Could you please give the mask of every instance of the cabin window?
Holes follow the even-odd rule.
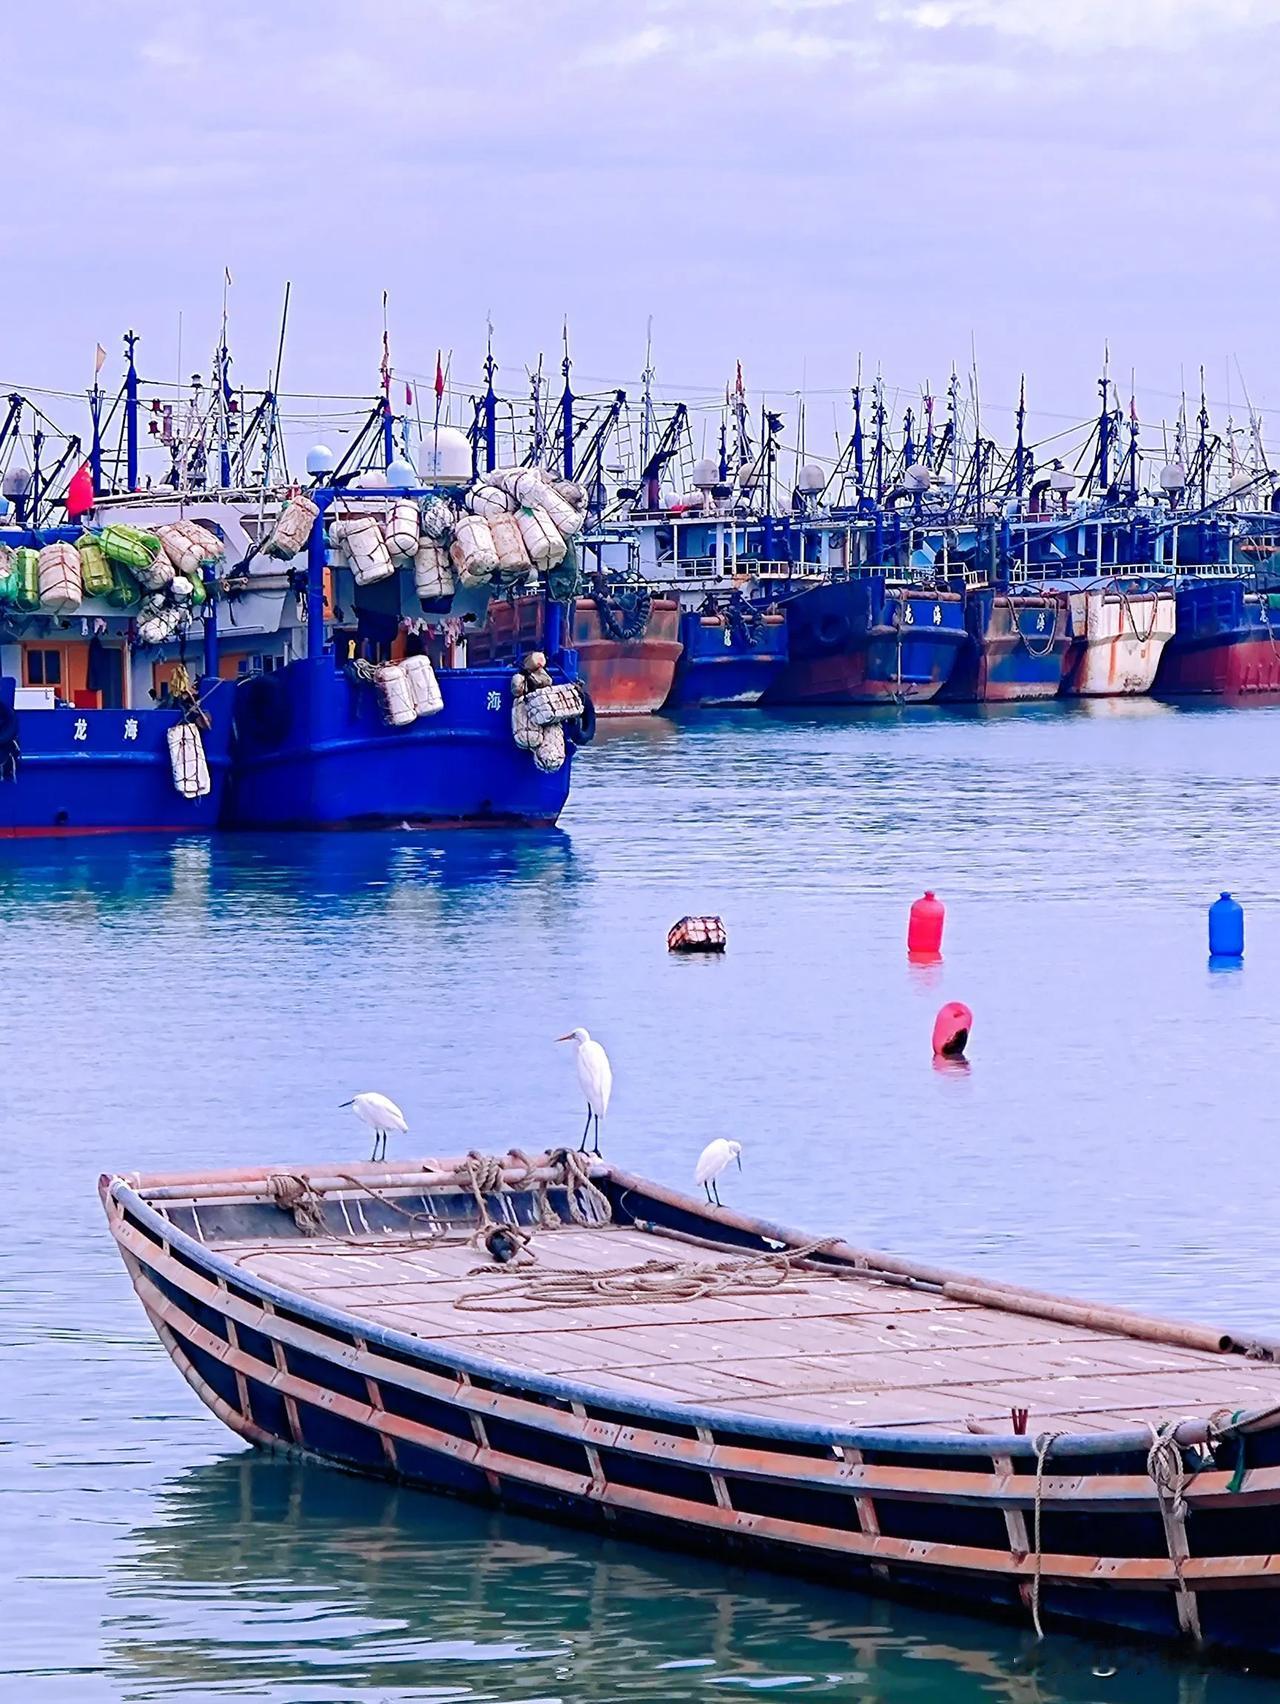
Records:
[[[49,686],[56,687],[62,685],[62,652],[56,648],[42,649],[30,648],[25,651],[26,671],[26,684],[32,686]]]

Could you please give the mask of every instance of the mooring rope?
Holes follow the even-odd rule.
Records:
[[[1046,1459],[1054,1443],[1064,1436],[1062,1431],[1040,1433],[1035,1441],[1036,1468],[1033,1534],[1034,1558],[1031,1605],[1033,1624],[1037,1639],[1044,1639],[1040,1610],[1042,1566],[1042,1540],[1041,1533],[1044,1471]]]
[[[1180,1606],[1180,1623],[1198,1642],[1201,1636],[1196,1599],[1185,1581],[1183,1549],[1185,1544],[1186,1489],[1194,1475],[1189,1469],[1175,1433],[1183,1420],[1170,1420],[1159,1426],[1147,1422],[1152,1440],[1147,1457],[1147,1472],[1154,1486],[1171,1562],[1174,1569]]]

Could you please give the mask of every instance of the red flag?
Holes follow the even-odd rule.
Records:
[[[413,393],[410,385],[406,380],[405,387],[405,407],[410,409],[413,405]]]
[[[442,365],[442,352],[438,350],[434,389],[437,400],[441,399],[444,393],[445,383]]]
[[[736,365],[736,378],[735,391],[737,396],[742,397],[744,393],[744,386],[741,362],[739,359]]]
[[[94,507],[95,495],[89,462],[85,462],[77,470],[70,480],[65,501],[68,520],[75,520]]]

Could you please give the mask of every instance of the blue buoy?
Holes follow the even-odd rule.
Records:
[[[1210,906],[1208,915],[1209,949],[1211,957],[1235,959],[1242,958],[1244,953],[1244,915],[1242,907],[1227,891],[1223,891],[1219,899]]]

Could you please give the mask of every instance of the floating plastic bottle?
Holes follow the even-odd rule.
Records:
[[[908,955],[914,959],[921,960],[935,959],[940,956],[945,918],[945,907],[929,889],[922,897],[913,902],[910,912],[907,941]]]
[[[1241,905],[1233,899],[1230,893],[1224,890],[1217,901],[1210,906],[1208,916],[1209,947],[1210,955],[1215,958],[1240,959],[1244,953],[1244,914]]]

